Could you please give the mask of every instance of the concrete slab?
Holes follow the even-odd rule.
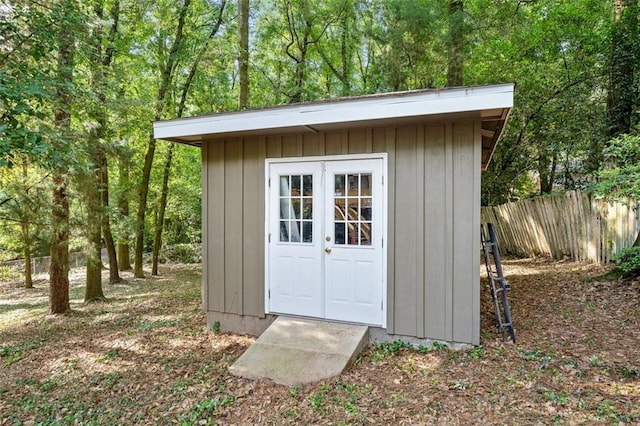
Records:
[[[234,375],[247,378],[268,378],[279,384],[291,386],[320,381],[340,374],[357,356],[368,343],[368,327],[364,326],[288,317],[278,317],[240,358],[228,369]]]

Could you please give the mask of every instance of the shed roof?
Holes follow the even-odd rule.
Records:
[[[339,98],[321,101],[290,104],[265,108],[222,113],[154,122],[154,137],[200,147],[205,140],[256,135],[314,132],[361,127],[376,127],[448,120],[478,119],[482,120],[482,168],[486,168],[501,134],[513,104],[514,83],[494,85],[438,89],[428,89]]]

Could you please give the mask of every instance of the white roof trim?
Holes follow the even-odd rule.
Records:
[[[345,98],[326,101],[294,104],[262,109],[242,111],[154,122],[154,137],[158,139],[179,139],[190,136],[249,132],[320,125],[423,116],[478,111],[502,108],[512,108],[514,87],[512,83],[498,85],[413,91]]]

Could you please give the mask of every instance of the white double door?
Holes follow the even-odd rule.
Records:
[[[384,161],[381,157],[376,159],[297,162],[268,162],[267,211],[267,312],[290,314],[384,326],[385,299],[384,254],[383,241],[385,204],[383,183]]]

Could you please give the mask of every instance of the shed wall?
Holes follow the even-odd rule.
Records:
[[[475,344],[479,344],[479,258],[481,127],[480,121],[314,133],[296,134],[209,141],[202,145],[203,183],[203,301],[207,312],[264,317],[264,264],[265,158],[272,158],[388,152],[388,170],[387,313],[387,330],[389,334]]]

